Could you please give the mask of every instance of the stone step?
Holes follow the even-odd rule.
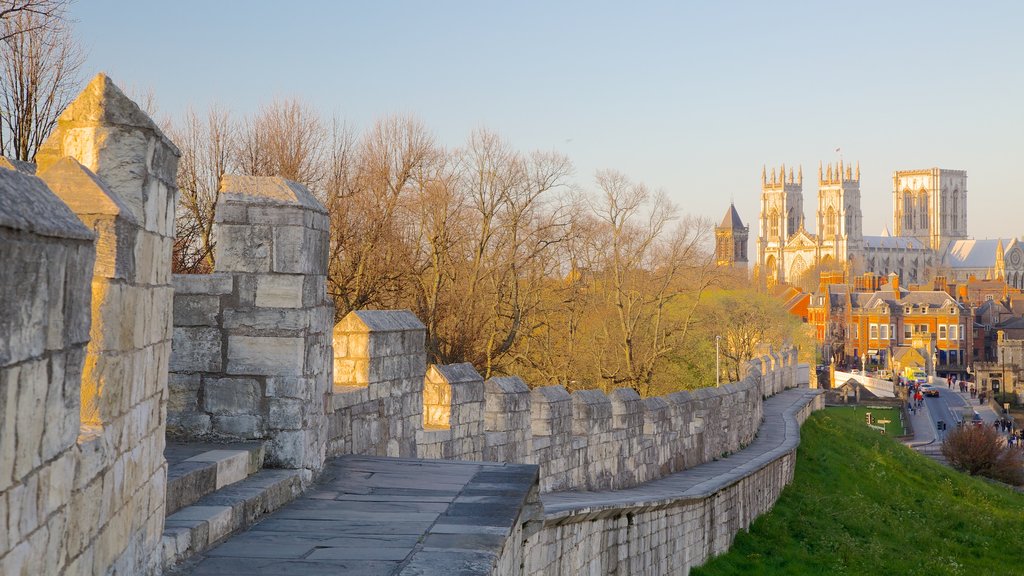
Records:
[[[167,569],[207,550],[229,536],[251,526],[264,516],[290,502],[301,493],[301,476],[298,470],[272,470],[264,469],[241,481],[225,486],[170,515],[166,518],[162,541],[164,567]]]
[[[171,515],[219,489],[240,481],[257,472],[262,468],[264,455],[264,445],[260,441],[219,445],[215,444],[179,444],[169,443],[164,453],[168,463],[167,487],[165,507],[167,515]]]

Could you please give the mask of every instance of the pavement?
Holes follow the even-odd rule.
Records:
[[[491,573],[537,481],[537,466],[478,462],[426,460],[354,456],[329,459],[320,478],[307,492],[242,533],[238,533],[185,565],[176,568],[171,574],[203,576],[357,574],[363,576],[399,574],[435,575]]]

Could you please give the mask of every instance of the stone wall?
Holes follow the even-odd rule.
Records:
[[[6,306],[0,338],[13,346],[0,355],[0,402],[4,408],[2,442],[16,441],[15,461],[0,468],[12,473],[13,486],[0,476],[0,516],[5,519],[0,545],[0,574],[76,574],[145,573],[158,569],[160,536],[163,528],[166,467],[163,457],[167,367],[171,338],[170,258],[173,239],[178,151],[143,112],[103,75],[98,75],[60,117],[57,126],[37,154],[39,180],[3,171],[8,187],[0,196],[0,211],[15,215],[0,225],[7,228],[0,253],[6,280],[19,282],[18,292],[4,290]],[[84,236],[66,226],[69,216],[93,231]],[[0,447],[0,459],[11,453]]]
[[[170,404],[168,410],[168,433],[174,437],[189,440],[266,440],[268,465],[307,470],[306,482],[321,468],[325,457],[332,361],[330,335],[334,311],[326,292],[328,217],[322,205],[301,185],[279,178],[223,176],[213,231],[216,241],[214,274],[174,276],[174,343],[170,366]]]
[[[786,485],[793,480],[799,426],[813,411],[823,407],[823,395],[817,395],[808,403],[797,407],[786,417],[787,438],[778,447],[765,455],[762,464],[732,476],[726,475],[714,478],[698,489],[671,497],[653,493],[645,499],[632,494],[623,494],[618,502],[613,499],[614,493],[605,494],[600,505],[546,513],[542,529],[528,536],[522,574],[687,574],[689,570],[728,550],[736,534],[749,526],[760,515],[770,510]]]
[[[351,312],[334,327],[334,412],[331,418],[329,455],[358,454],[410,457],[417,457],[417,440],[424,428],[423,386],[426,373],[425,326],[408,310],[390,311],[366,311]],[[458,422],[461,416],[449,418]]]
[[[356,311],[339,322],[334,331],[335,361],[334,412],[331,418],[329,455],[364,454],[511,462],[540,465],[541,492],[576,489],[605,490],[634,486],[723,456],[744,448],[754,437],[762,419],[762,399],[795,385],[796,350],[773,353],[751,362],[743,380],[716,388],[705,388],[642,400],[633,389],[618,389],[608,395],[596,389],[569,393],[559,385],[531,389],[517,377],[492,378],[486,382],[469,364],[425,367],[424,327],[409,311]]]

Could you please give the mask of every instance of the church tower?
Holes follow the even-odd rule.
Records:
[[[936,168],[896,171],[893,176],[894,220],[893,232],[895,236],[914,237],[935,252],[943,254],[953,240],[967,238],[967,171]]]
[[[746,271],[748,264],[747,248],[749,228],[743,224],[733,204],[731,203],[720,225],[715,229],[716,247],[716,262],[718,266],[729,266],[741,270]]]
[[[855,170],[841,161],[833,166],[830,162],[825,170],[819,163],[818,190],[817,231],[819,242],[819,260],[824,263],[831,261],[841,265],[860,253],[863,246],[863,238],[860,187],[860,170],[859,162]]]
[[[788,240],[803,227],[802,167],[796,177],[791,167],[787,176],[785,165],[782,165],[778,173],[773,167],[770,177],[764,167],[762,173],[762,184],[761,207],[757,245],[758,253],[758,267],[760,275],[771,285],[785,279],[783,250]]]

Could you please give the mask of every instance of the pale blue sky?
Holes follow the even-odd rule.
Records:
[[[467,1],[347,2],[78,0],[73,10],[78,34],[89,51],[86,73],[106,71],[119,85],[156,92],[161,112],[177,115],[189,104],[200,110],[215,100],[244,115],[277,96],[298,96],[360,128],[389,113],[414,113],[449,147],[459,146],[472,128],[483,125],[504,134],[518,149],[556,149],[573,158],[578,183],[591,188],[595,169],[614,168],[669,193],[685,212],[720,220],[732,197],[755,237],[762,165],[804,165],[805,216],[813,228],[817,162],[838,159],[834,148],[841,147],[845,161],[861,161],[865,234],[876,234],[891,222],[892,170],[937,166],[969,171],[969,233],[978,237],[1024,235],[1024,3],[906,2],[497,2]]]

